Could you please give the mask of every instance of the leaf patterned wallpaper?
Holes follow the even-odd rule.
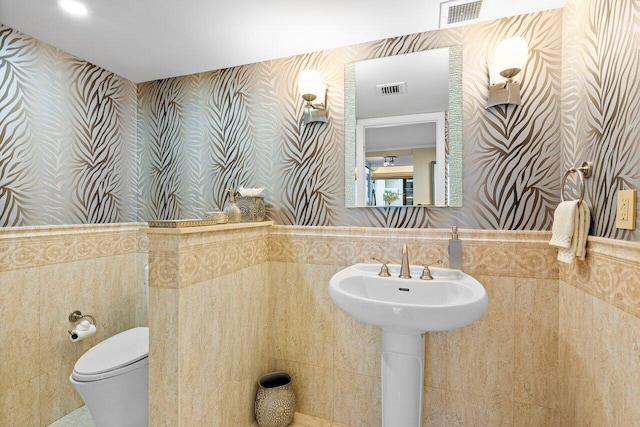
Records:
[[[592,235],[628,240],[640,241],[640,220],[636,220],[636,231],[620,230],[615,228],[617,189],[640,189],[640,1],[568,0],[563,12],[564,59],[563,64],[562,113],[563,161],[565,169],[588,160],[594,162],[594,175],[587,181],[586,194],[592,208]]]
[[[14,226],[101,223],[135,221],[137,212],[136,87],[133,83],[0,24],[0,226]]]
[[[457,225],[465,228],[538,230],[550,228],[553,211],[559,200],[560,138],[561,11],[550,11],[451,29],[427,32],[228,69],[139,84],[139,128],[142,148],[141,217],[167,219],[201,217],[205,211],[223,207],[226,188],[245,186],[265,186],[270,217],[282,224],[307,225],[406,227],[446,227]],[[464,183],[462,208],[397,208],[377,209],[344,207],[344,65],[354,61],[448,46],[463,45],[463,99]],[[503,39],[522,34],[529,41],[531,53],[524,75],[523,107],[503,106],[486,110],[484,106],[488,90],[487,59],[494,46]],[[303,102],[297,92],[297,75],[305,68],[317,68],[328,83],[329,124],[301,125]]]
[[[0,25],[0,224],[7,226],[105,222],[200,217],[205,211],[224,206],[226,187],[265,186],[270,217],[281,224],[398,227],[447,227],[454,224],[465,228],[541,230],[550,228],[553,210],[559,201],[562,171],[589,158],[596,164],[595,176],[588,181],[587,196],[594,209],[593,235],[639,241],[640,233],[615,230],[615,189],[639,187],[639,28],[639,3],[598,0],[569,0],[564,9],[514,17],[473,25],[418,34],[137,85]],[[463,45],[464,93],[464,206],[460,208],[401,208],[373,209],[344,207],[343,67],[349,62],[452,45]],[[531,56],[524,72],[521,108],[503,106],[485,110],[488,55],[500,40],[517,34],[528,38]],[[329,85],[329,125],[301,125],[302,104],[296,89],[297,74],[305,68],[317,68]]]

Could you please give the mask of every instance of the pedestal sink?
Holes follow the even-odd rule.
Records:
[[[382,327],[382,350],[381,359],[382,381],[382,427],[421,427],[424,366],[424,337],[426,332],[449,330],[465,326],[480,319],[484,313],[488,303],[488,297],[484,288],[477,280],[461,271],[442,268],[431,268],[433,280],[419,280],[423,266],[410,266],[412,279],[398,278],[399,265],[389,265],[391,277],[379,277],[380,265],[368,264],[357,264],[337,272],[330,280],[328,291],[331,299],[336,306],[357,320]]]

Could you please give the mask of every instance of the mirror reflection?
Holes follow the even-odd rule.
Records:
[[[451,152],[461,157],[461,59],[461,47],[437,49],[358,62],[345,67],[345,97],[353,96],[355,103],[345,98],[346,112],[347,142],[345,171],[348,177],[345,183],[347,206],[363,207],[414,206],[461,206],[456,194],[461,193],[461,161],[450,162]],[[454,138],[450,135],[453,126]],[[350,134],[354,141],[349,141]]]

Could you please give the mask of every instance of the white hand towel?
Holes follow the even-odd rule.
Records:
[[[559,204],[554,213],[554,219],[552,229],[552,237],[549,244],[561,248],[569,248],[575,231],[578,220],[578,200],[574,201],[566,201]]]
[[[586,246],[587,238],[590,226],[590,211],[586,203],[584,202],[580,204],[577,210],[578,214],[578,220],[576,221],[574,234],[571,240],[571,246],[568,248],[560,248],[558,254],[558,261],[571,264],[576,257],[584,261],[586,254]]]

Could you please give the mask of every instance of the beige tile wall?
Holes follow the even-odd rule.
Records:
[[[463,240],[463,269],[478,278],[488,290],[490,301],[486,314],[479,322],[458,330],[427,334],[424,425],[524,425],[551,426],[557,417],[558,271],[555,251],[548,246],[549,234],[544,232],[463,231],[459,234]],[[370,256],[399,261],[403,242],[409,244],[412,263],[417,264],[442,258],[447,263],[448,230],[398,230],[363,228],[278,227],[273,228],[270,241],[272,286],[270,290],[270,321],[272,336],[271,369],[285,369],[292,375],[297,396],[299,412],[356,426],[380,426],[380,329],[357,321],[335,308],[328,297],[326,289],[330,277],[341,268],[357,262],[369,262]]]
[[[152,334],[151,382],[152,425],[252,425],[256,378],[269,370],[284,369],[292,373],[300,412],[354,426],[377,426],[380,419],[380,331],[354,320],[333,306],[325,291],[329,278],[340,268],[375,256],[397,261],[403,243],[408,242],[414,264],[446,257],[448,231],[325,227],[279,227],[151,237],[152,278],[150,323]],[[590,237],[588,261],[559,269],[545,232],[463,231],[463,269],[480,279],[489,293],[490,305],[482,321],[458,330],[427,335],[424,420],[427,425],[581,425],[589,422],[604,425],[631,425],[640,418],[637,396],[640,379],[640,250],[637,244]],[[75,360],[90,346],[122,330],[146,323],[147,316],[142,276],[149,241],[133,225],[9,228],[0,232],[0,350],[0,425],[44,426],[82,404],[67,382]],[[99,334],[74,345],[66,338],[67,314],[75,308],[98,317]]]
[[[265,227],[231,230],[215,227],[196,230],[177,230],[155,229],[149,230],[149,249],[151,293],[149,318],[151,339],[150,348],[150,426],[249,426],[254,422],[253,409],[257,378],[268,371],[269,305],[268,223]]]
[[[639,425],[640,415],[640,244],[600,238],[589,238],[588,255],[585,263],[579,263],[561,269],[559,301],[560,312],[559,327],[559,357],[560,373],[559,390],[561,414],[561,425],[597,425],[626,426]]]
[[[146,237],[138,233],[138,227],[134,224],[118,225],[95,225],[11,228],[0,229],[0,356],[0,425],[45,426],[80,406],[82,402],[69,383],[68,378],[75,362],[88,348],[112,335],[132,327],[146,324],[146,305],[141,268],[146,258]],[[67,330],[73,326],[67,319],[72,310],[79,310],[96,318],[98,331],[96,335],[74,344],[69,340]]]

